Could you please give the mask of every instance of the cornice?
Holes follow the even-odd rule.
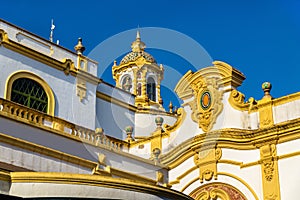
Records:
[[[67,173],[43,172],[11,172],[10,174],[12,183],[45,183],[62,184],[83,185],[87,185],[99,187],[115,188],[116,189],[127,190],[156,195],[166,197],[170,199],[186,200],[192,200],[192,198],[184,194],[174,190],[164,187],[153,184],[149,184],[135,180],[133,180],[118,178],[96,175],[71,174]]]
[[[79,157],[64,153],[60,151],[56,150],[33,143],[17,138],[7,135],[3,133],[0,133],[0,142],[4,143],[24,149],[38,153],[44,155],[71,163],[84,167],[90,168],[90,169],[94,168],[97,164],[97,162],[90,161]]]
[[[277,144],[286,142],[297,139],[300,139],[300,119],[292,120],[273,125],[272,127],[256,129],[257,130],[231,129],[224,129],[201,134],[198,135],[185,141],[167,153],[161,156],[161,163],[168,166],[172,169],[180,164],[193,155],[194,155],[195,151],[201,147],[201,150],[203,150],[214,147],[224,148],[228,148],[240,150],[249,150],[256,149],[266,144],[277,143]]]
[[[129,104],[118,99],[110,96],[106,94],[99,91],[97,91],[96,96],[101,99],[110,103],[112,103],[129,110],[133,112],[136,112],[137,111],[137,107],[133,105]]]
[[[76,69],[74,63],[71,59],[67,58],[63,59],[60,61],[53,58],[40,52],[35,50],[9,39],[7,33],[2,29],[0,29],[0,47],[1,45],[6,48],[30,58],[54,68],[58,70],[62,71],[67,75],[71,74],[71,75],[75,77],[79,75],[86,78],[84,79],[92,83],[97,84],[101,82],[101,80],[97,77],[80,69]],[[85,59],[89,60],[88,58],[84,57]]]

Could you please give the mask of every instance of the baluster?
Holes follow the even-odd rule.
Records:
[[[23,118],[23,115],[24,111],[25,110],[21,109],[19,111],[18,117]]]
[[[41,115],[38,120],[38,124],[43,125],[43,117]]]
[[[9,114],[11,114],[12,115],[14,111],[14,107],[13,106],[9,106]]]

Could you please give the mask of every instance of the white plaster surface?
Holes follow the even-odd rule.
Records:
[[[299,193],[300,174],[299,167],[300,163],[300,159],[299,155],[294,157],[284,159],[280,159],[278,162],[279,175],[280,187],[281,198],[282,200],[289,199],[297,199],[299,198],[298,191]]]
[[[10,190],[10,195],[25,197],[70,197],[93,198],[99,198],[120,199],[124,199],[133,200],[138,199],[151,200],[155,200],[166,199],[168,198],[161,197],[154,195],[140,192],[136,191],[132,191],[124,189],[120,189],[105,187],[86,185],[65,184],[45,183],[36,183],[13,183]]]
[[[259,149],[251,150],[238,150],[234,149],[222,148],[222,155],[221,160],[230,160],[239,162],[243,162],[243,164],[253,162],[260,160],[260,153]]]
[[[296,100],[282,105],[279,105],[275,107],[273,107],[273,112],[274,122],[275,124],[286,121],[298,118],[300,117],[300,100]]]

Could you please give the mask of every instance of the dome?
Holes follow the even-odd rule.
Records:
[[[120,63],[121,64],[127,64],[127,63],[136,61],[138,58],[142,57],[148,62],[152,63],[156,63],[156,62],[153,56],[150,54],[144,51],[140,51],[142,52],[131,52],[124,56]]]
[[[136,61],[138,58],[142,57],[148,62],[152,63],[156,63],[155,58],[154,60],[153,56],[143,50],[147,47],[146,46],[145,43],[141,41],[140,34],[138,30],[137,33],[136,40],[134,41],[133,42],[131,46],[132,50],[133,51],[124,56],[120,63],[121,64],[127,64],[127,63]]]

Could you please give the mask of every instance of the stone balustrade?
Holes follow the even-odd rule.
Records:
[[[16,120],[24,122],[34,126],[42,127],[52,130],[56,133],[60,134],[66,137],[70,137],[70,139],[74,139],[97,146],[113,149],[118,151],[122,151],[124,147],[128,147],[128,143],[124,141],[108,136],[106,136],[103,132],[97,133],[93,130],[76,125],[60,118],[51,116],[36,110],[27,107],[13,102],[11,101],[0,98],[0,115]]]

